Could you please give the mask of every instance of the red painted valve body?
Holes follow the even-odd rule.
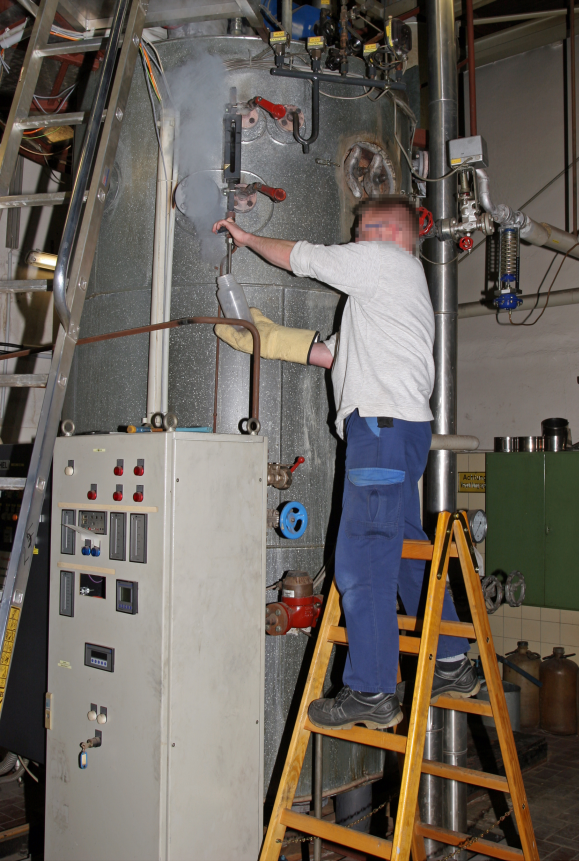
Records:
[[[284,578],[282,592],[282,601],[266,605],[266,633],[276,637],[286,634],[291,628],[306,628],[315,626],[321,611],[323,597],[319,595],[313,595],[313,581],[307,572],[288,572],[288,575]]]
[[[470,251],[473,247],[473,239],[468,235],[461,238],[458,243],[459,247],[464,251]]]

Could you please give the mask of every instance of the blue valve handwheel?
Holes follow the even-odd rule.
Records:
[[[305,532],[308,522],[308,516],[304,505],[296,501],[285,503],[280,513],[280,518],[279,527],[284,537],[294,540],[300,538]]]

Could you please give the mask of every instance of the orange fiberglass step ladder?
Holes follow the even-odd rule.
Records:
[[[308,706],[321,695],[333,646],[348,644],[347,630],[339,626],[341,611],[337,587],[332,584],[272,814],[259,861],[278,861],[287,828],[380,858],[408,861],[412,850],[413,861],[425,861],[424,837],[454,846],[469,841],[468,850],[507,861],[540,861],[497,662],[479,577],[474,566],[474,551],[465,512],[442,512],[438,519],[435,542],[405,541],[402,557],[432,561],[424,619],[399,615],[400,653],[418,655],[417,671],[407,736],[356,726],[349,730],[319,729],[308,720]],[[295,813],[291,808],[311,733],[394,751],[403,757],[400,795],[393,839],[389,840],[356,831],[307,815]],[[439,634],[477,639],[491,702],[439,696],[435,706],[482,716],[492,716],[495,721],[506,777],[422,759]],[[420,822],[417,801],[421,772],[510,794],[522,849],[501,846],[481,838],[474,840],[467,835]],[[449,560],[451,556],[459,558],[473,623],[445,622],[441,617]],[[404,635],[419,630],[421,638]]]

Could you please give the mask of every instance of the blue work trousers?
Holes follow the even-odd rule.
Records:
[[[336,549],[336,582],[341,595],[349,642],[349,651],[342,681],[357,691],[393,693],[396,688],[399,642],[396,604],[398,592],[407,615],[416,616],[424,584],[425,561],[401,559],[403,539],[426,540],[427,536],[421,527],[418,482],[425,469],[431,441],[431,430],[429,422],[411,422],[394,419],[392,427],[377,428],[376,420],[361,418],[356,410],[346,420],[347,451],[343,507]],[[440,636],[437,657],[444,658],[468,652],[469,646],[467,639]],[[450,595],[446,591],[442,619],[457,621],[458,617]]]

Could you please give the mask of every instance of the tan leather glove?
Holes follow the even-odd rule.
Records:
[[[262,358],[282,360],[307,365],[312,345],[317,340],[319,333],[314,331],[285,327],[275,323],[263,315],[259,309],[251,308],[252,317],[261,337],[261,354]],[[231,326],[219,324],[215,326],[214,332],[218,337],[236,350],[251,354],[253,353],[253,339],[251,334],[248,330],[238,331]]]

